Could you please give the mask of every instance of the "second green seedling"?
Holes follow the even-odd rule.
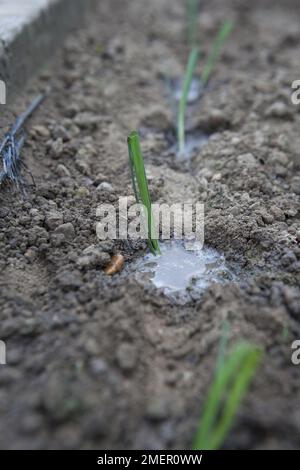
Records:
[[[202,86],[206,86],[211,76],[213,70],[219,58],[223,44],[224,44],[231,32],[233,28],[233,23],[230,21],[225,21],[221,26],[217,36],[213,44],[212,49],[202,73],[201,78],[201,82]]]
[[[233,423],[235,415],[255,373],[260,362],[262,354],[261,350],[251,344],[239,342],[226,360],[219,362],[214,379],[209,392],[208,397],[204,405],[203,413],[193,446],[193,450],[210,450],[219,449],[222,445]]]
[[[183,87],[181,96],[179,104],[178,117],[177,129],[178,137],[179,155],[184,154],[185,146],[185,117],[188,98],[189,93],[195,70],[197,66],[198,61],[200,52],[199,48],[195,47],[191,50],[189,57],[184,79]]]

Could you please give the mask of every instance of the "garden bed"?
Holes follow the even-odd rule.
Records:
[[[192,105],[191,130],[208,136],[208,141],[186,162],[178,161],[172,149],[176,132],[166,77],[173,80],[183,76],[187,55],[184,1],[109,0],[99,2],[98,12],[90,17],[87,28],[69,38],[56,58],[1,115],[2,134],[35,95],[51,85],[51,93],[27,125],[29,136],[22,155],[37,182],[26,200],[10,187],[0,188],[0,264],[1,310],[0,337],[7,344],[7,365],[0,368],[0,448],[115,448],[166,449],[190,447],[214,371],[224,320],[230,323],[230,344],[243,338],[264,348],[264,357],[224,447],[238,449],[261,448],[298,448],[300,439],[299,370],[291,362],[291,342],[299,337],[300,197],[300,120],[297,106],[291,105],[291,82],[299,78],[298,51],[300,43],[299,22],[300,7],[297,1],[202,1],[198,24],[203,56],[198,73],[222,20],[233,19],[235,26],[214,72],[215,87]],[[202,295],[182,305],[174,302],[160,290],[137,281],[133,267],[147,254],[147,243],[118,241],[98,242],[96,232],[96,207],[102,203],[118,204],[118,197],[132,196],[126,137],[134,129],[139,128],[153,202],[205,202],[205,246],[220,252],[236,276],[233,282],[211,284]],[[112,255],[119,253],[125,257],[125,269],[111,278],[103,272]]]

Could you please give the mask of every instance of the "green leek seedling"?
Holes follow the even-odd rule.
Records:
[[[219,449],[222,445],[230,429],[237,411],[255,373],[260,362],[262,354],[261,350],[250,344],[242,342],[237,345],[223,364],[221,368],[217,366],[215,377],[210,389],[204,408],[202,418],[194,440],[193,450],[210,450]]]
[[[220,28],[219,32],[214,42],[211,53],[203,70],[201,78],[201,82],[203,86],[206,86],[209,80],[212,73],[214,67],[220,55],[221,49],[233,28],[233,23],[230,21],[225,21]]]
[[[178,141],[179,153],[181,156],[184,152],[185,146],[185,118],[188,96],[194,73],[198,62],[199,54],[200,53],[199,48],[195,47],[190,51],[188,62],[186,69],[182,92],[179,104],[178,115],[178,123],[177,127]]]
[[[133,189],[134,191],[137,203],[142,204],[147,210],[147,224],[148,236],[147,243],[152,253],[156,255],[160,254],[160,250],[158,240],[152,238],[153,231],[152,208],[151,199],[148,187],[143,157],[141,149],[139,136],[137,132],[133,131],[128,138],[129,161],[130,165]]]
[[[199,0],[187,0],[187,27],[188,43],[190,48],[192,48],[196,45],[197,39],[197,19],[199,8]]]

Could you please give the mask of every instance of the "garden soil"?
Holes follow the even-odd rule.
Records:
[[[35,178],[36,186],[31,185],[30,175],[23,171],[28,182],[27,199],[23,199],[17,190],[7,185],[0,190],[0,339],[6,342],[8,364],[0,366],[0,447],[8,449],[190,449],[214,371],[225,319],[230,324],[230,346],[243,339],[253,342],[264,350],[264,357],[223,447],[230,449],[294,449],[300,446],[300,368],[291,363],[291,343],[300,337],[300,217],[300,108],[291,102],[291,83],[299,78],[300,10],[299,1],[202,0],[198,28],[202,56],[196,73],[200,72],[222,20],[233,19],[235,26],[215,70],[208,90],[189,109],[189,127],[195,132],[205,132],[209,137],[207,144],[198,149],[188,163],[177,161],[173,150],[176,139],[174,102],[169,84],[183,75],[187,58],[185,2],[177,0],[101,0],[85,27],[67,39],[56,56],[8,107],[1,106],[1,135],[39,92],[51,87],[48,97],[26,126],[28,137],[23,152],[24,162]],[[133,201],[126,139],[130,131],[139,128],[153,202],[203,202],[205,206],[205,244],[225,255],[226,263],[236,274],[235,282],[210,285],[204,294],[181,305],[173,302],[163,292],[140,282],[135,263],[147,253],[146,242],[98,241],[96,208],[104,202],[118,207],[118,198],[128,196]],[[110,277],[103,271],[113,255],[121,253],[125,258],[124,270]]]

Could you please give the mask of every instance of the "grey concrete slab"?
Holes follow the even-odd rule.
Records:
[[[49,59],[55,50],[60,47],[66,34],[82,24],[89,9],[93,7],[97,0],[0,0],[0,79],[6,83],[7,91],[7,103],[13,98],[13,94],[21,90],[28,79],[36,73],[39,67]]]

